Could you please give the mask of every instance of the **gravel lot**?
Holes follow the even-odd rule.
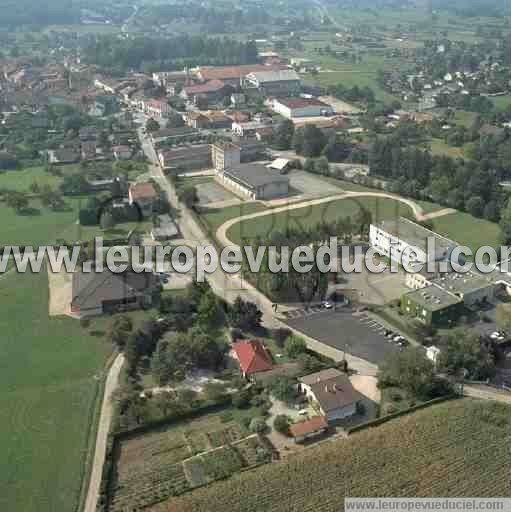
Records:
[[[235,196],[229,192],[216,182],[212,181],[211,182],[203,183],[196,186],[197,193],[199,198],[199,205],[204,206],[213,203],[220,202],[228,200],[235,198]]]

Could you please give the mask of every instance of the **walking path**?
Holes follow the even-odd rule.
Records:
[[[119,354],[110,368],[108,374],[105,384],[103,400],[100,415],[96,438],[94,457],[84,512],[96,512],[96,508],[98,500],[103,469],[106,453],[107,442],[113,415],[113,409],[112,396],[118,385],[119,376],[124,362],[124,354]]]
[[[425,214],[423,208],[417,203],[412,200],[383,192],[343,192],[343,193],[302,202],[289,204],[266,211],[252,213],[228,220],[217,229],[216,237],[223,246],[236,245],[228,238],[227,233],[231,227],[240,222],[270,215],[302,208],[315,206],[343,199],[351,199],[361,197],[376,197],[395,200],[400,202],[410,207],[414,214],[417,221],[423,221],[449,214],[456,212],[456,210],[450,209],[443,209],[439,211]]]

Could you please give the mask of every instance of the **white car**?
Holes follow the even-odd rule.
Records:
[[[332,309],[333,307],[333,305],[328,301],[323,301],[322,303],[322,307],[326,309]]]

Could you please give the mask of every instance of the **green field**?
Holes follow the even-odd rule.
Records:
[[[434,138],[430,140],[431,151],[432,155],[439,156],[446,156],[454,158],[463,158],[465,155],[462,147],[457,147],[451,146],[441,139]]]
[[[102,370],[111,351],[110,346],[100,337],[89,334],[94,330],[104,330],[104,321],[95,321],[89,330],[82,329],[78,321],[65,317],[52,318],[48,317],[48,284],[46,271],[39,274],[10,274],[0,279],[0,326],[2,333],[0,340],[1,363],[0,382],[0,478],[4,483],[0,500],[0,509],[7,511],[40,512],[74,511],[77,505],[83,474],[92,411],[98,389],[98,382],[95,376]]]
[[[372,497],[376,496],[469,497],[509,496],[511,492],[511,479],[499,476],[508,474],[511,454],[511,407],[495,402],[472,401],[467,399],[439,404],[407,416],[392,420],[381,426],[354,434],[347,439],[342,438],[315,446],[289,457],[280,463],[267,465],[204,488],[155,510],[170,512],[260,512],[337,512],[343,510],[343,501],[346,496]]]
[[[233,226],[227,233],[230,240],[239,245],[242,240],[250,240],[258,236],[267,237],[273,232],[283,231],[287,228],[300,229],[310,229],[320,222],[330,222],[350,216],[353,220],[360,208],[366,208],[370,210],[373,216],[373,221],[395,218],[402,215],[408,216],[413,215],[410,208],[402,203],[392,199],[373,197],[361,197],[357,198],[337,200],[322,204],[268,215],[244,221]]]
[[[500,229],[498,224],[482,219],[478,219],[466,213],[458,212],[433,219],[433,228],[436,232],[454,240],[455,241],[470,248],[475,253],[479,247],[486,246],[497,247],[500,243],[499,239],[500,235]]]

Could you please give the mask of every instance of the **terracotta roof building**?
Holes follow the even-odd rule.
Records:
[[[319,406],[323,415],[330,421],[346,418],[355,415],[357,411],[357,406],[364,398],[353,386],[347,376],[338,370],[332,368],[303,377],[299,379],[301,392],[312,402],[316,402]]]
[[[271,355],[263,345],[262,343],[257,340],[250,340],[248,341],[241,341],[234,344],[233,349],[240,366],[241,371],[244,377],[249,377],[257,373],[272,370],[273,366]]]
[[[291,435],[297,443],[302,442],[314,436],[320,435],[325,432],[328,428],[328,423],[325,416],[316,416],[307,420],[296,423],[290,425],[289,430]]]

